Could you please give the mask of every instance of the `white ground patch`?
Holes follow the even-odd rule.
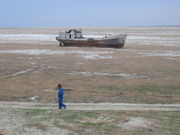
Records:
[[[33,69],[28,69],[23,71],[17,72],[15,73],[10,76],[15,76],[27,73],[31,71],[33,71]]]
[[[20,42],[24,43],[29,42],[57,42],[56,39],[56,38],[58,35],[57,33],[57,35],[39,34],[0,34],[0,42],[6,43],[7,42]],[[158,35],[154,36],[140,36],[128,35],[127,38],[126,42],[129,43],[145,44],[148,45],[161,45],[170,46],[174,45],[179,46],[180,44],[180,38],[170,37],[158,37]],[[101,38],[105,37],[105,35],[82,35],[86,38]],[[164,35],[161,33],[160,33],[160,34]]]
[[[148,50],[144,50],[130,49],[123,49],[120,51],[126,53],[127,52],[131,52],[138,55],[132,57],[142,57],[146,56],[149,57],[154,56],[167,57],[171,57],[171,58],[175,57],[179,57],[180,56],[180,52],[178,51],[158,51],[154,50],[152,51]],[[127,56],[123,57],[122,55],[122,58],[128,58],[133,56]]]
[[[36,95],[35,96],[29,97],[30,102],[31,101],[34,101],[40,97]]]
[[[58,35],[54,35],[40,34],[0,34],[0,42],[4,42],[2,43],[7,42],[38,42],[47,41],[54,42],[56,41],[55,37],[59,36]]]
[[[137,53],[143,56],[163,56],[172,57],[176,57],[180,56],[180,52],[172,51],[164,51],[163,52],[161,51],[162,52],[158,51],[160,52],[156,51],[149,52],[151,51],[141,52],[141,51]]]
[[[170,46],[175,46],[173,45],[178,46],[180,45],[180,38],[168,37],[160,37],[156,36],[158,37],[154,36],[155,37],[149,36],[133,36],[129,35],[131,36],[127,36],[127,41],[125,42],[129,43],[133,43],[131,44],[135,43],[139,44],[154,45],[161,45]]]
[[[139,128],[145,128],[152,127],[150,126],[154,123],[153,122],[147,119],[140,117],[131,117],[129,118],[128,118],[124,121],[119,123],[118,126],[122,127],[126,129],[130,129],[131,130]]]
[[[102,51],[56,51],[44,49],[26,49],[24,50],[0,50],[0,53],[9,53],[20,54],[35,55],[58,55],[73,54],[79,55],[79,56],[84,58],[87,59],[110,59],[114,57],[108,55],[114,52],[110,51],[112,52]]]
[[[55,67],[44,65],[42,65],[41,68],[35,68],[25,69],[27,70],[17,72],[10,75],[9,76],[9,77],[13,77],[21,75],[26,74],[30,72],[37,73],[39,73],[45,70],[52,68],[57,68]]]
[[[129,55],[131,56],[112,56],[110,55],[114,53],[114,51],[93,51],[73,50],[57,50],[59,51],[44,49],[26,49],[22,50],[0,50],[0,53],[7,53],[18,54],[35,55],[37,56],[37,59],[41,59],[43,58],[38,56],[41,55],[62,55],[73,54],[77,56],[88,60],[105,59],[110,59],[123,58],[140,57],[151,57],[155,56],[164,57],[168,57],[173,58],[178,57],[180,56],[180,52],[178,51],[151,51],[145,50],[127,49],[123,49],[121,50],[121,54],[128,52],[131,52],[135,54],[135,56]],[[127,74],[122,74],[118,76],[127,76]],[[3,62],[3,60],[0,60],[0,62]],[[175,59],[178,60],[178,58]],[[34,64],[33,62],[32,64]]]
[[[57,127],[54,126],[48,123],[47,124],[47,128],[43,130],[44,129],[40,129],[34,124],[31,119],[27,119],[22,113],[18,112],[19,109],[14,112],[6,110],[0,111],[0,133],[3,133],[5,135],[68,135],[72,134],[74,135],[77,133],[72,133],[71,131]],[[39,122],[40,125],[43,122]]]
[[[149,78],[146,76],[134,74],[124,73],[116,73],[118,74],[112,73],[107,73],[93,72],[77,72],[75,71],[67,74],[73,75],[77,75],[90,76],[106,77],[120,77],[128,79],[137,78]]]

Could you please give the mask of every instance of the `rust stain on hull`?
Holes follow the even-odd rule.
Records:
[[[56,41],[57,39],[60,43],[58,44],[61,46],[68,46],[85,47],[96,47],[113,48],[122,48],[124,46],[126,38],[127,35],[122,35],[114,37],[102,38],[85,38],[81,36],[83,35],[78,36],[80,37],[77,37],[73,35],[72,34],[73,38],[69,38],[69,35],[71,35],[72,30],[69,32],[64,33],[66,34],[62,33],[58,36],[60,37],[56,37]],[[77,34],[81,34],[81,32],[77,31],[80,32]]]
[[[115,39],[99,40],[64,40],[56,38],[59,42],[60,40],[60,46],[69,46],[84,47],[103,47],[118,48],[122,48],[124,46],[125,40],[121,39]]]

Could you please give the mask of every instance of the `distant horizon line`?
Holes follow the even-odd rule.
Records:
[[[61,27],[65,28],[69,27],[73,28],[86,27],[108,27],[106,28],[111,27],[180,27],[180,25],[136,25],[122,26],[92,26],[94,25],[90,26],[91,25],[87,26],[0,26],[0,28],[57,28]]]

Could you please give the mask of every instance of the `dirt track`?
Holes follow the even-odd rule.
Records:
[[[138,104],[120,103],[67,103],[67,110],[118,110],[141,111],[180,111],[180,104]],[[57,109],[57,104],[53,103],[41,103],[23,102],[0,102],[0,108],[7,108],[32,109]]]

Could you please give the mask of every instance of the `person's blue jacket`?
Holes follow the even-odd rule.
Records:
[[[63,99],[64,93],[64,89],[63,88],[59,88],[58,93],[58,97],[59,99]]]

